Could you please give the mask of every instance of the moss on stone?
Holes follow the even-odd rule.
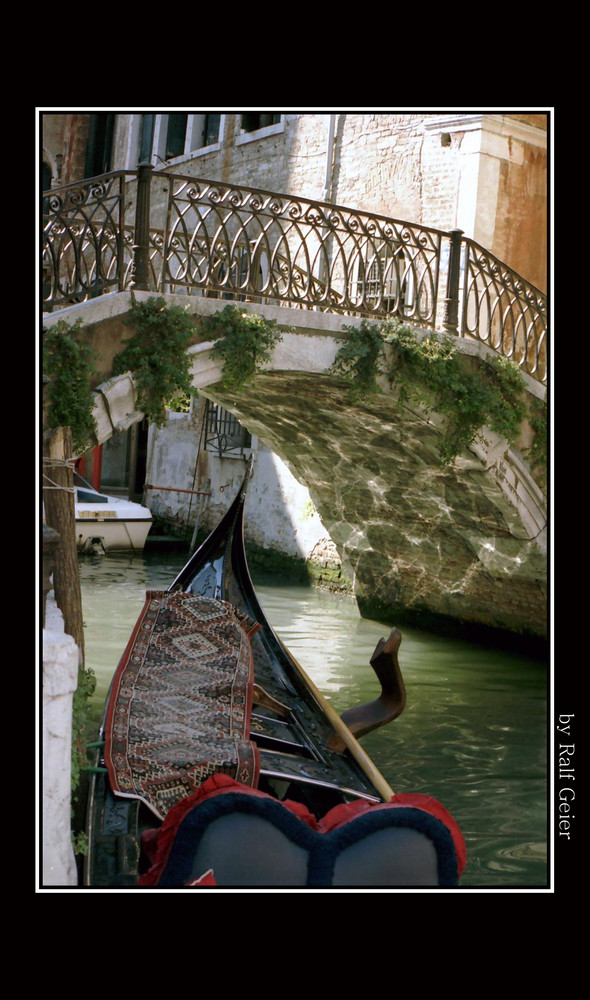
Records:
[[[338,593],[353,594],[352,582],[345,575],[339,562],[332,560],[305,558],[286,554],[274,548],[266,548],[246,540],[247,557],[250,570],[259,582],[267,579],[272,582],[280,581],[292,586],[312,586]],[[180,548],[190,545],[193,531],[192,527],[175,523],[162,517],[154,516],[154,524],[146,545],[150,549],[150,537],[154,547],[161,543]],[[208,531],[198,531],[196,546],[200,545],[208,535]]]
[[[247,542],[248,563],[253,573],[259,578],[266,576],[270,579],[278,579],[292,585],[312,586],[333,592],[351,594],[353,593],[352,583],[346,576],[340,564],[333,561],[318,560],[288,555],[272,548],[264,548]]]
[[[275,549],[263,547],[246,541],[246,547],[249,569],[258,578],[280,579],[284,582],[291,585],[310,585],[310,580],[305,560],[301,557],[290,556]]]
[[[334,592],[353,595],[353,587],[351,582],[347,577],[343,570],[341,565],[332,564],[327,566],[307,559],[306,567],[310,581],[314,586]]]

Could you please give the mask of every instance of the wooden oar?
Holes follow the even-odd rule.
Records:
[[[285,646],[279,638],[278,641],[300,674],[338,736],[342,749],[348,749],[361,768],[370,780],[385,802],[390,801],[393,796],[394,792],[359,743],[353,734],[333,707],[325,698],[290,651]]]

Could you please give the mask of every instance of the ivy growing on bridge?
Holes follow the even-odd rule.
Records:
[[[190,373],[190,357],[186,350],[195,339],[216,339],[213,355],[223,362],[223,385],[235,389],[247,385],[270,359],[273,349],[281,338],[276,322],[245,311],[237,305],[231,305],[196,324],[187,311],[179,306],[167,306],[164,297],[151,297],[145,301],[132,300],[131,312],[124,322],[135,330],[113,361],[113,376],[132,370],[138,393],[137,406],[156,427],[164,425],[167,407],[186,409],[187,400],[194,391]],[[44,373],[50,378],[48,420],[51,426],[67,426],[71,428],[76,450],[81,453],[89,447],[96,432],[93,414],[94,398],[90,385],[94,372],[90,363],[93,354],[81,337],[82,323],[79,319],[72,327],[62,320],[44,333],[43,357]]]
[[[90,446],[96,433],[96,426],[93,414],[94,398],[90,386],[94,372],[93,365],[94,353],[81,337],[82,323],[79,319],[73,324],[61,321],[43,331],[43,343],[42,354],[43,374],[48,377],[46,423],[49,428],[67,427],[71,429],[74,451],[79,454],[83,452]]]
[[[333,374],[342,375],[349,384],[349,398],[354,402],[380,392],[378,377],[385,374],[384,363],[384,340],[380,325],[370,323],[363,318],[359,327],[344,326],[343,329],[349,333],[345,343],[339,351],[332,367]]]
[[[137,405],[156,426],[162,426],[166,418],[166,408],[179,396],[188,395],[193,391],[190,370],[190,358],[186,351],[196,334],[196,327],[188,312],[179,306],[167,306],[164,298],[150,298],[144,301],[133,300],[130,316],[124,321],[135,330],[133,337],[123,342],[127,345],[113,360],[113,375],[132,370],[138,393]]]
[[[276,321],[266,319],[259,315],[245,311],[237,305],[229,305],[220,312],[206,318],[201,325],[201,332],[208,338],[217,340],[212,355],[223,362],[223,372],[222,379],[224,387],[237,389],[252,382],[255,376],[270,359],[274,348],[281,338]]]
[[[528,412],[524,380],[517,364],[509,359],[498,357],[491,359],[469,358],[458,352],[453,338],[432,334],[420,340],[412,330],[395,319],[374,324],[364,319],[358,328],[344,327],[348,332],[347,340],[335,359],[332,372],[345,378],[349,385],[351,403],[380,392],[379,379],[384,376],[392,387],[397,388],[400,403],[412,401],[444,415],[447,419],[440,450],[442,463],[448,464],[477,438],[482,428],[486,426],[513,443],[519,435],[521,425]]]
[[[547,491],[547,454],[548,444],[547,421],[547,408],[545,403],[535,399],[531,405],[529,416],[529,421],[534,434],[534,438],[531,447],[527,449],[526,454],[543,490]]]

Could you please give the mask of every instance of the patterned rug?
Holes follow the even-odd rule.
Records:
[[[211,774],[222,772],[251,787],[256,785],[259,772],[258,750],[249,739],[249,724],[252,700],[253,670],[250,637],[260,626],[225,602],[187,594],[150,591],[113,681],[106,722],[106,761],[113,791],[123,796],[141,798],[161,820],[171,807],[198,788]]]

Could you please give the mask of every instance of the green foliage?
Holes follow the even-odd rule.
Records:
[[[159,427],[165,423],[166,409],[176,397],[189,395],[193,391],[190,373],[190,360],[187,349],[195,333],[195,326],[186,310],[178,306],[166,306],[165,299],[152,297],[145,301],[133,301],[131,315],[125,322],[134,328],[135,332],[132,337],[124,342],[127,346],[115,358],[113,364],[113,374],[117,375],[129,370],[133,372],[138,391],[138,405],[152,423]]]
[[[359,328],[343,326],[348,333],[345,344],[339,351],[332,367],[332,372],[343,377],[349,384],[349,393],[351,402],[380,392],[377,380],[378,376],[383,373],[380,363],[383,357],[384,343],[380,328],[363,319]]]
[[[523,378],[517,365],[509,359],[499,357],[491,360],[469,359],[457,352],[453,337],[432,335],[420,340],[412,330],[393,320],[374,325],[364,320],[358,330],[351,332],[347,343],[338,354],[332,370],[336,374],[342,374],[350,383],[352,401],[380,391],[377,378],[385,374],[391,386],[398,388],[400,402],[414,401],[446,416],[447,424],[441,443],[441,462],[448,463],[475,440],[484,425],[513,442],[518,436],[521,423],[526,415]]]
[[[267,320],[259,315],[243,311],[239,306],[229,305],[220,312],[205,319],[201,329],[206,338],[217,340],[212,354],[223,362],[223,371],[222,382],[225,387],[237,389],[252,382],[255,376],[270,359],[274,348],[281,339],[275,320]]]
[[[76,453],[82,453],[88,448],[96,434],[96,426],[93,414],[94,398],[90,385],[94,370],[92,364],[94,353],[81,339],[82,326],[81,319],[72,325],[63,320],[43,331],[43,372],[49,379],[47,390],[48,409],[46,419],[48,426],[53,429],[62,426],[71,428],[73,446]]]
[[[529,419],[534,435],[532,444],[525,453],[533,469],[537,473],[542,489],[546,491],[547,485],[547,408],[546,403],[535,399],[530,408]]]
[[[498,357],[490,360],[468,359],[459,353],[452,338],[432,335],[420,341],[411,330],[390,323],[385,340],[392,346],[393,356],[388,373],[391,385],[399,385],[405,398],[412,396],[447,417],[447,429],[441,444],[441,460],[448,463],[475,440],[482,427],[487,426],[510,442],[516,439],[526,412],[523,379],[517,365],[509,359]]]
[[[82,856],[87,856],[89,847],[88,837],[85,832],[79,832],[75,833],[71,832],[71,837],[74,854]]]
[[[174,398],[170,403],[169,409],[177,413],[186,413],[190,412],[192,394],[185,393]]]
[[[72,721],[72,741],[71,780],[72,794],[74,798],[81,778],[80,773],[87,765],[86,747],[88,740],[88,736],[90,712],[90,701],[96,687],[96,677],[92,669],[86,668],[78,671],[78,683],[73,698]]]
[[[314,517],[317,513],[316,507],[311,499],[308,499],[305,503],[302,508],[301,515],[302,520],[308,520]]]

